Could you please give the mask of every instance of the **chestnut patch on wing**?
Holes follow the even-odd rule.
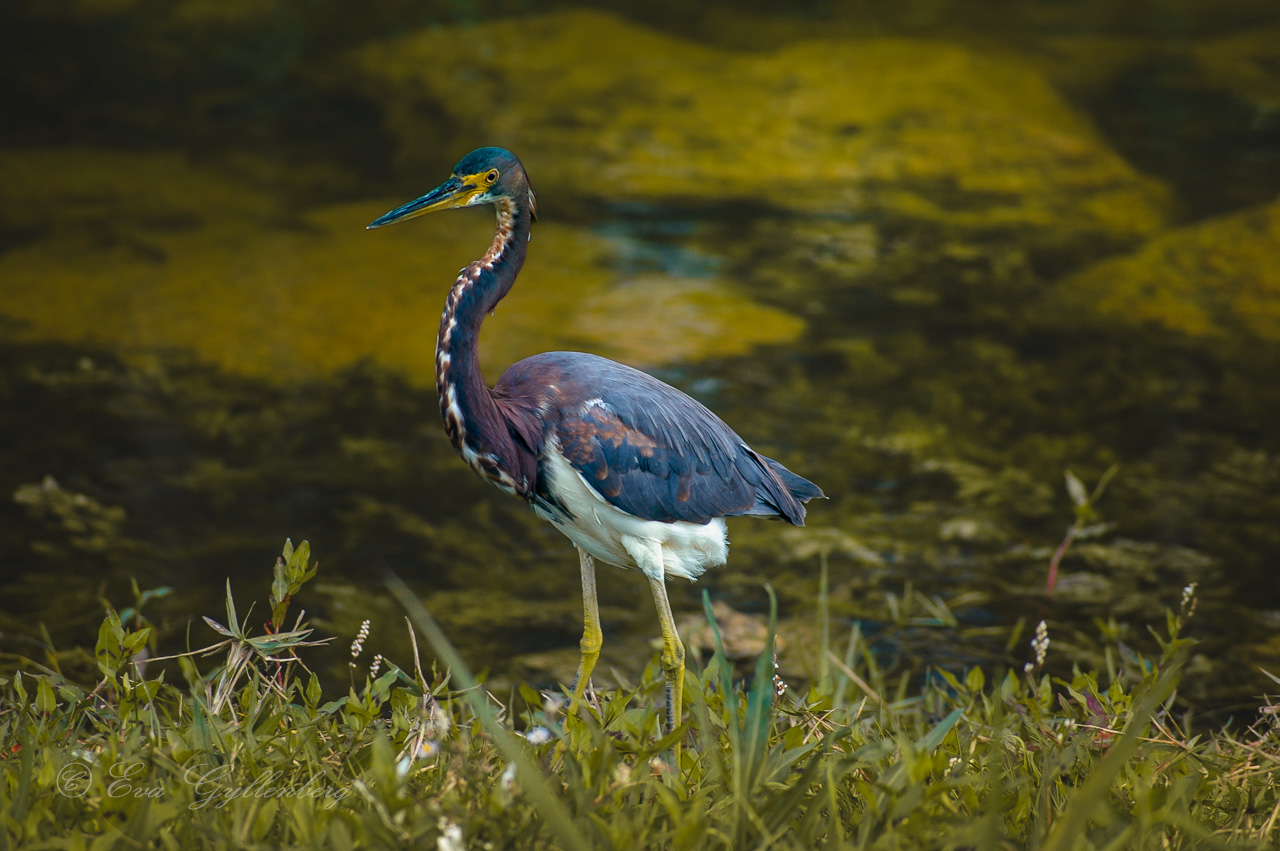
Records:
[[[625,444],[632,448],[640,457],[651,458],[658,445],[654,439],[640,431],[627,426],[612,412],[599,407],[593,407],[587,416],[594,427],[594,435],[597,440],[618,450]]]
[[[692,480],[690,476],[681,476],[678,480],[678,488],[676,496],[677,500],[681,502],[688,502],[691,496]]]
[[[605,456],[621,453],[643,458],[651,458],[659,447],[657,441],[640,431],[626,425],[612,412],[599,407],[593,407],[578,415],[568,416],[561,421],[559,430],[562,450],[566,458],[578,469],[593,467],[593,477],[603,480],[609,475],[609,466]]]
[[[623,473],[643,468],[647,459],[651,459],[664,448],[653,437],[624,423],[613,411],[602,405],[589,405],[562,419],[558,429],[561,449],[568,461],[593,483],[593,487],[604,497],[612,501],[621,496],[624,485]],[[681,483],[681,489],[688,499],[690,483],[685,481]]]

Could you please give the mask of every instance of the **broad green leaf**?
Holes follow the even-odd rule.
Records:
[[[47,677],[40,677],[38,680],[37,693],[35,703],[36,710],[45,715],[49,715],[53,712],[57,705],[53,689],[50,685]]]
[[[117,613],[109,609],[100,627],[95,653],[98,666],[105,677],[113,679],[118,673],[125,657],[124,642],[125,634]]]

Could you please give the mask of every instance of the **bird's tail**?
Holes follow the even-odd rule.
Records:
[[[803,503],[815,498],[825,498],[824,493],[817,485],[793,473],[777,461],[747,449],[760,465],[763,478],[758,487],[755,502],[746,514],[784,519],[796,526],[803,526],[806,513]]]
[[[803,503],[816,498],[826,498],[824,492],[815,484],[791,471],[772,459],[765,458],[771,469],[779,478],[784,486],[798,500]]]

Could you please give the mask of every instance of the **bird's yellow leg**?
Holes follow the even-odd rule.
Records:
[[[663,650],[661,656],[661,664],[667,680],[667,730],[674,730],[682,719],[682,698],[685,668],[685,650],[678,634],[669,604],[664,577],[660,574],[658,578],[649,577],[663,635]],[[673,748],[676,768],[679,772],[681,745],[677,741]]]
[[[579,549],[583,597],[584,627],[580,645],[580,661],[572,689],[573,700],[574,704],[579,704],[589,684],[590,677],[598,659],[603,640],[598,609],[594,559],[585,550]]]

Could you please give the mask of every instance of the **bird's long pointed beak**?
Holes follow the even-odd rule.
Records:
[[[368,225],[366,229],[373,229],[409,219],[435,211],[465,206],[470,202],[476,191],[477,187],[468,184],[455,175],[428,193],[402,206],[392,210],[376,219]]]

